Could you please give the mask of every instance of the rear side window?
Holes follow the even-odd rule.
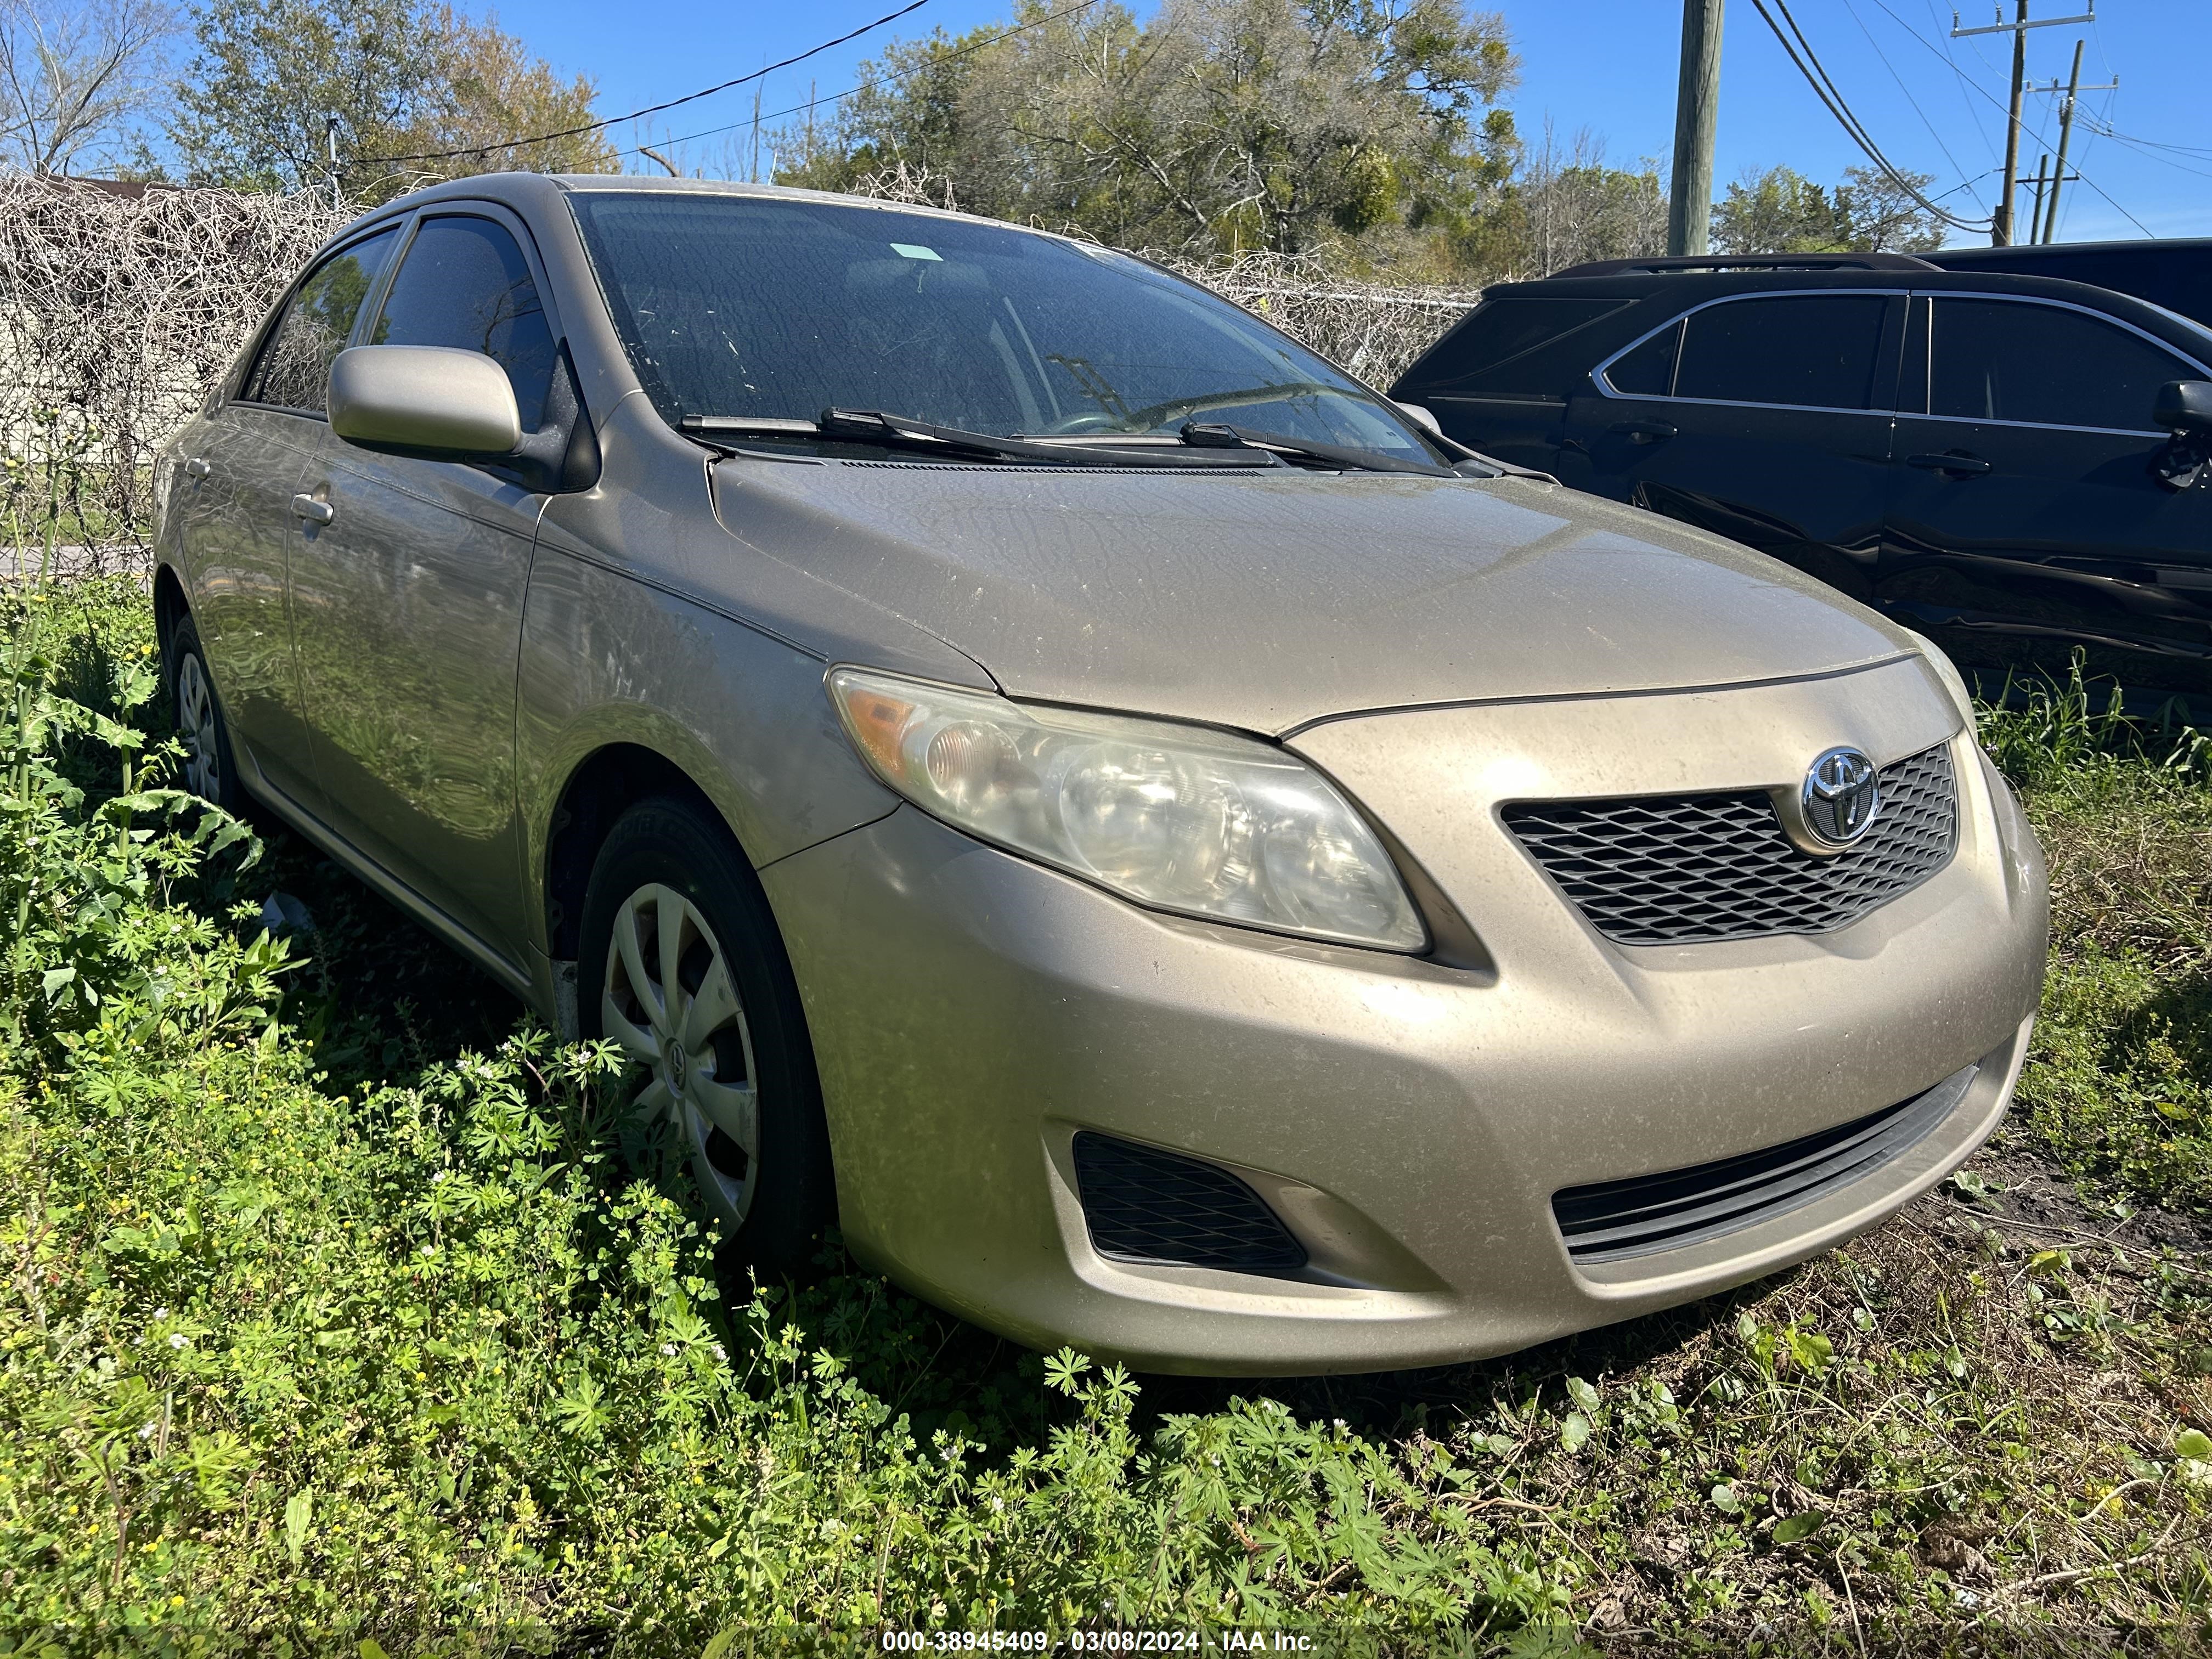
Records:
[[[410,246],[371,336],[371,343],[441,346],[481,352],[501,364],[513,384],[522,430],[533,432],[542,424],[555,357],[555,343],[528,265],[514,238],[503,226],[485,218],[456,215],[427,220]]]
[[[1527,296],[1507,296],[1483,301],[1421,366],[1419,381],[1425,386],[1449,384],[1483,373],[1622,308],[1628,301]]]
[[[396,227],[350,246],[314,268],[295,294],[244,380],[240,395],[244,401],[320,413],[326,405],[328,374],[331,363],[349,338],[362,303],[392,251],[398,234]]]
[[[2158,386],[2172,380],[2202,378],[2203,372],[2130,331],[2077,311],[2039,302],[1938,297],[1933,302],[1929,413],[1939,416],[2152,432],[2151,412]]]
[[[1673,394],[1680,398],[1741,403],[1852,410],[1869,408],[1888,301],[1884,295],[1821,294],[1745,299],[1715,304],[1688,315]]]

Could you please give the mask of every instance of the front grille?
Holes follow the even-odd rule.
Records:
[[[1553,1212],[1572,1261],[1586,1265],[1677,1249],[1741,1231],[1806,1205],[1866,1176],[1917,1143],[1938,1126],[1962,1098],[1979,1068],[1971,1065],[1923,1094],[1848,1123],[1757,1152],[1686,1169],[1560,1190],[1552,1200]]]
[[[1103,1256],[1124,1261],[1272,1273],[1293,1272],[1306,1265],[1306,1253],[1263,1201],[1242,1179],[1214,1164],[1088,1132],[1075,1135],[1073,1147],[1080,1195],[1093,1247]]]
[[[1881,801],[1874,823],[1851,848],[1829,857],[1806,854],[1787,838],[1771,799],[1762,792],[1518,804],[1504,808],[1504,822],[1597,930],[1615,943],[1675,945],[1831,931],[1846,926],[1923,882],[1949,861],[1956,844],[1956,789],[1948,745],[1939,745],[1881,769]]]

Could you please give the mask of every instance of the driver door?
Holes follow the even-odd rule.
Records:
[[[310,528],[295,560],[293,588],[298,659],[321,778],[339,834],[521,971],[524,902],[514,745],[517,659],[537,520],[546,499],[489,466],[378,455],[328,434],[301,488],[326,509],[328,522]],[[555,339],[520,225],[485,209],[425,214],[404,250],[365,343],[455,346],[484,352],[507,370],[526,432],[541,422],[555,362]]]

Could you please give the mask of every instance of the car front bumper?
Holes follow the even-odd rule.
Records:
[[[1365,800],[1480,942],[1456,964],[1303,942],[1156,915],[972,840],[909,808],[763,869],[805,999],[830,1117],[844,1232],[858,1255],[920,1295],[1016,1340],[1176,1372],[1280,1374],[1395,1369],[1488,1356],[1696,1297],[1806,1258],[1875,1224],[1957,1166],[2002,1117],[2022,1062],[2041,981],[2047,917],[2040,853],[2010,796],[1966,734],[1951,742],[1960,793],[1958,852],[1924,884],[1837,933],[1678,947],[1616,947],[1596,935],[1503,830],[1496,804],[1513,794],[1628,793],[1646,786],[1619,725],[1674,735],[1667,787],[1735,787],[1877,726],[1905,753],[1956,714],[1917,663],[1842,680],[1533,711],[1528,705],[1413,712],[1337,723],[1292,741]],[[1725,1236],[1625,1261],[1577,1265],[1553,1218],[1553,1193],[1767,1148],[1910,1099],[1971,1064],[1979,1067],[1964,1096],[1921,1140],[1852,1183]],[[1073,1169],[1073,1137],[1085,1128],[1218,1164],[1239,1173],[1306,1246],[1310,1266],[1292,1278],[1110,1261],[1091,1248]]]

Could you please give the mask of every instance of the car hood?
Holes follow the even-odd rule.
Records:
[[[1801,677],[1887,659],[1908,647],[1908,636],[1810,577],[1722,538],[1543,481],[1274,472],[1237,476],[854,462],[813,465],[740,458],[714,467],[717,510],[726,528],[754,548],[934,636],[974,660],[1015,697],[1144,712],[1279,734],[1326,717],[1389,707],[1658,690]]]

